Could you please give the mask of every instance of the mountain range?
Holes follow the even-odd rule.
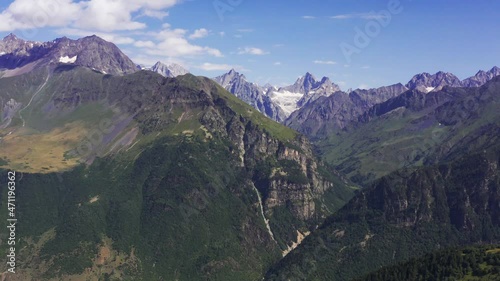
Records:
[[[487,71],[480,70],[477,74],[462,81],[452,73],[448,73],[440,71],[432,75],[428,73],[422,73],[414,76],[406,85],[409,89],[415,89],[424,92],[428,92],[436,90],[441,90],[444,86],[457,87],[478,87],[483,85],[495,77],[500,75],[500,68],[495,66],[491,70]]]
[[[337,130],[342,129],[373,106],[389,99],[400,95],[408,89],[401,84],[398,84],[390,86],[366,90],[357,89],[349,93],[339,92],[329,96],[323,96],[292,113],[284,124],[311,137],[316,137],[326,135]]]
[[[243,101],[255,108],[268,117],[278,122],[282,122],[286,119],[286,114],[281,107],[277,104],[268,96],[263,88],[253,83],[247,82],[246,77],[232,69],[227,73],[214,78],[217,83]]]
[[[373,107],[391,99],[396,98],[408,91],[420,92],[423,97],[427,93],[440,91],[448,87],[475,88],[483,85],[500,74],[500,70],[497,66],[486,72],[480,71],[474,76],[461,81],[455,76],[449,73],[439,72],[433,75],[426,73],[415,75],[410,82],[405,85],[399,84],[373,89],[363,90],[359,89],[346,93],[341,91],[327,97],[310,102],[293,113],[285,120],[284,124],[306,135],[312,139],[321,139],[331,134],[344,130],[349,124],[354,123],[364,114]]]
[[[308,72],[289,87],[259,86],[234,70],[212,79],[191,74],[180,65],[157,63],[151,68],[139,67],[111,43],[95,36],[72,40],[64,37],[45,43],[25,41],[12,34],[0,41],[0,174],[16,171],[17,265],[15,276],[3,272],[0,279],[9,280],[344,280],[367,278],[378,280],[404,272],[415,273],[414,269],[433,262],[426,257],[447,255],[447,262],[436,263],[430,272],[421,270],[424,277],[451,267],[487,277],[495,276],[495,258],[487,256],[496,247],[474,248],[472,257],[441,250],[449,248],[500,243],[500,80],[498,67],[461,81],[450,73],[418,74],[408,82],[372,89],[344,91],[327,77],[318,80]],[[0,191],[0,220],[8,220],[7,188]],[[7,233],[0,230],[0,251],[7,251]],[[458,256],[479,266],[452,263]],[[8,186],[7,177],[0,177],[0,186]],[[1,263],[0,272],[6,271],[6,263]],[[449,276],[462,276],[457,271]]]
[[[322,96],[328,96],[340,90],[339,86],[331,82],[329,78],[324,77],[319,81],[311,74],[308,71],[304,76],[300,77],[293,85],[282,87],[277,90],[272,88],[267,93],[275,103],[277,103],[286,113],[287,117],[293,112],[307,104],[317,99]]]
[[[13,76],[26,73],[49,64],[66,63],[87,67],[105,73],[116,75],[120,75],[133,73],[138,70],[135,64],[115,45],[100,38],[94,35],[76,40],[72,40],[65,37],[57,39],[53,41],[43,43],[23,40],[11,33],[0,41],[0,75],[3,77]]]
[[[248,82],[245,76],[233,70],[214,79],[227,90],[243,100],[269,117],[313,138],[317,137],[317,133],[323,134],[334,129],[342,128],[374,105],[395,97],[408,90],[416,90],[426,93],[440,90],[447,86],[452,87],[479,87],[500,74],[500,68],[495,67],[488,71],[480,71],[475,75],[462,81],[451,73],[439,72],[435,74],[423,73],[414,76],[406,85],[398,84],[369,89],[359,89],[342,92],[339,86],[334,83],[327,77],[317,80],[309,71],[303,76],[298,78],[294,84],[280,88],[267,84],[261,87],[255,83]],[[335,97],[333,93],[340,93]]]
[[[223,280],[253,280],[263,275],[269,266],[295,248],[311,231],[352,197],[357,187],[317,158],[308,140],[294,131],[269,119],[228,92],[210,79],[188,74],[169,79],[147,69],[124,75],[111,75],[79,65],[77,59],[74,63],[49,61],[21,75],[0,78],[0,106],[2,117],[0,133],[0,169],[13,169],[21,175],[23,187],[18,193],[18,218],[26,226],[17,233],[23,243],[18,252],[20,263],[18,278],[32,280],[84,278],[97,279],[104,274],[111,279],[127,276],[136,280],[167,279],[200,280],[209,276]],[[3,188],[0,198],[2,210],[6,208]],[[0,239],[5,242],[2,231]]]

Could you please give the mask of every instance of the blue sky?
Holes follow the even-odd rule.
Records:
[[[213,77],[235,68],[246,75],[249,80],[262,84],[269,83],[279,86],[291,84],[308,70],[318,78],[327,76],[340,85],[342,89],[376,87],[400,82],[407,83],[415,73],[444,71],[452,72],[462,79],[475,74],[480,69],[487,70],[500,63],[500,1],[388,0],[303,0],[275,1],[253,0],[94,0],[13,0],[0,3],[0,37],[12,32],[27,40],[47,41],[64,36],[75,38],[96,34],[116,44],[135,62],[149,66],[157,61],[181,63],[194,74]]]

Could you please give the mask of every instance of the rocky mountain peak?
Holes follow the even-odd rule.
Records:
[[[294,85],[296,87],[302,89],[306,92],[307,92],[316,86],[317,82],[316,79],[311,73],[307,72],[306,74],[298,79],[297,80]]]
[[[267,89],[271,88],[275,88],[276,87],[270,84],[271,83],[266,83],[263,87]]]
[[[323,77],[321,81],[321,83],[331,83],[331,80],[327,77]]]
[[[243,74],[241,74],[232,68],[229,72],[212,79],[228,91],[248,104],[255,108],[268,117],[276,121],[281,122],[286,118],[286,116],[282,109],[276,104],[272,100],[266,93],[274,89],[272,85],[261,87],[256,84],[248,82]]]
[[[42,67],[52,64],[65,63],[73,64],[90,68],[106,73],[116,75],[120,75],[132,73],[138,70],[136,66],[115,44],[108,42],[101,38],[95,35],[73,40],[66,37],[58,38],[52,41],[43,43],[27,41],[17,38],[14,34],[10,34],[0,42],[0,53],[6,54],[0,58],[0,68],[11,72],[5,74],[9,76],[22,74],[35,68]],[[27,65],[34,66],[22,68]]]
[[[319,91],[322,92],[326,92],[326,96],[336,91],[340,90],[339,86],[331,82],[331,80],[327,77],[323,77],[319,82],[311,73],[307,72],[304,76],[300,77],[293,85],[282,88],[284,90],[295,93],[300,93],[304,95],[308,95],[311,93],[315,93]]]
[[[440,71],[432,75],[426,72],[419,74],[415,75],[406,85],[407,88],[412,89],[418,90],[426,93],[435,90],[439,90],[446,86],[457,87],[462,86],[461,80],[453,74],[441,71]]]
[[[3,40],[5,42],[10,41],[14,41],[23,40],[19,38],[15,35],[16,34],[11,33],[10,34],[4,37]]]
[[[175,77],[189,73],[185,68],[178,64],[174,63],[172,63],[168,65],[158,61],[150,70],[157,73],[161,74],[162,76],[171,78]]]
[[[316,79],[314,75],[309,72],[306,72],[306,73],[303,77],[305,81],[316,81]]]
[[[500,75],[500,68],[495,66],[488,71],[481,70],[477,72],[474,76],[468,78],[461,81],[458,77],[453,74],[448,72],[440,71],[432,75],[426,72],[421,73],[414,76],[406,85],[409,89],[416,90],[427,93],[432,91],[436,91],[441,90],[444,86],[459,87],[478,87],[484,84],[489,81],[495,77]]]
[[[484,74],[488,73],[483,70],[479,70],[476,74],[475,76],[486,75]]]
[[[483,85],[487,82],[491,80],[495,77],[500,75],[500,69],[496,66],[491,69],[488,71],[479,70],[474,76],[468,78],[462,81],[462,86],[467,87],[478,87]]]
[[[225,88],[229,85],[232,84],[246,82],[246,77],[238,72],[233,68],[229,72],[215,78],[213,79]]]
[[[58,42],[67,42],[71,40],[67,37],[65,36],[64,36],[60,38],[57,38],[53,41]]]

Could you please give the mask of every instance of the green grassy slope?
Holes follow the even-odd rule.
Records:
[[[495,79],[479,89],[458,89],[448,88],[440,92],[428,94],[409,92],[374,107],[371,112],[365,115],[363,121],[355,124],[345,131],[334,134],[318,144],[320,152],[325,160],[346,174],[352,180],[361,184],[365,184],[400,168],[430,165],[443,161],[448,161],[472,151],[486,148],[498,142],[500,125],[499,107],[500,101],[500,79]]]

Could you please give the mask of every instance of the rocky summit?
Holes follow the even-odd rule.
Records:
[[[190,72],[180,65],[174,63],[167,65],[161,62],[157,62],[156,64],[151,67],[151,71],[156,72],[165,77],[173,78],[182,75],[189,73]]]
[[[263,114],[276,121],[281,122],[286,119],[285,112],[268,96],[263,88],[254,83],[248,82],[243,74],[238,73],[236,70],[232,69],[227,73],[213,79],[224,88],[235,95],[237,97],[258,110]]]
[[[120,75],[132,73],[138,70],[136,66],[118,47],[112,43],[106,41],[94,35],[75,40],[64,37],[45,43],[22,40],[11,33],[0,42],[0,72],[4,77],[17,75],[25,73],[37,68],[43,67],[48,64],[52,64],[63,63],[87,67],[106,74]]]

